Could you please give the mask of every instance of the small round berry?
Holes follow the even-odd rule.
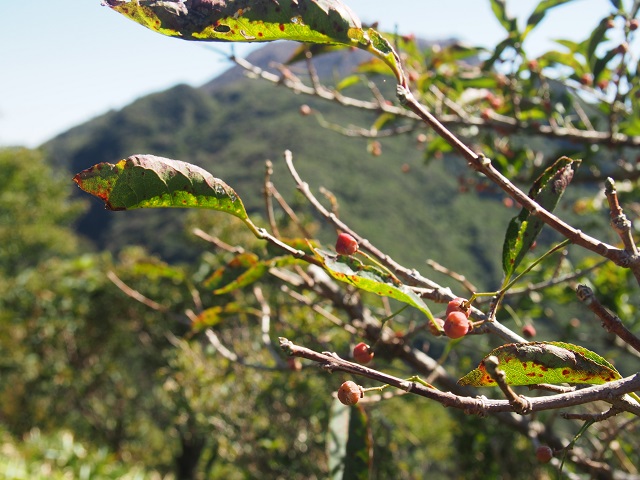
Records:
[[[435,336],[439,336],[442,334],[442,330],[444,326],[445,321],[441,318],[436,318],[435,317],[433,322],[428,322],[427,325],[429,330],[431,334]],[[440,328],[441,329],[436,328],[435,324],[434,326],[434,322],[436,323]]]
[[[339,401],[345,405],[354,405],[358,403],[359,399],[363,397],[363,393],[362,388],[352,381],[345,381],[340,387],[337,394]]]
[[[608,18],[605,24],[605,26],[607,29],[611,29],[615,27],[615,22],[613,18]]]
[[[470,313],[470,309],[463,307],[467,300],[461,297],[456,297],[448,303],[445,315],[447,318],[449,314],[453,312],[461,312],[465,314],[468,318]]]
[[[312,112],[312,110],[310,106],[306,104],[302,104],[304,105],[301,105],[299,111],[301,115],[306,116],[310,115]]]
[[[584,73],[580,78],[580,83],[585,86],[591,86],[593,83],[593,77],[592,75],[588,73]]]
[[[630,31],[634,31],[638,29],[640,25],[640,20],[637,18],[635,18],[631,20],[630,19],[629,26]]]
[[[444,323],[443,328],[446,336],[452,339],[461,338],[467,334],[471,326],[470,322],[465,313],[458,311],[456,311],[449,313]]]
[[[340,233],[337,238],[335,249],[338,254],[343,255],[351,255],[355,253],[358,249],[358,244],[354,237],[347,233]]]
[[[623,43],[622,43],[615,48],[616,53],[620,54],[624,54],[628,51],[629,47],[627,43],[625,42]]]
[[[374,353],[366,343],[360,342],[354,347],[353,352],[353,357],[355,361],[361,364],[366,364],[370,362],[374,357]]]
[[[522,329],[522,333],[525,338],[531,338],[535,336],[536,334],[536,330],[534,326],[529,324],[526,324]]]
[[[553,451],[549,446],[544,445],[540,446],[536,449],[536,457],[539,462],[544,463],[548,463],[551,459],[553,456]]]

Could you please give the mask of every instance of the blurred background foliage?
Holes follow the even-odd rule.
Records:
[[[498,287],[501,278],[500,251],[506,225],[519,210],[452,154],[446,145],[418,126],[399,136],[377,140],[350,137],[319,129],[317,120],[382,129],[411,123],[407,119],[348,109],[238,77],[196,89],[183,85],[144,98],[73,129],[36,150],[13,148],[0,150],[0,351],[0,475],[4,478],[100,478],[163,479],[326,478],[328,470],[326,443],[332,394],[346,377],[326,374],[306,363],[293,363],[265,348],[258,313],[261,306],[249,289],[215,297],[202,283],[234,255],[211,246],[190,233],[195,228],[264,257],[272,255],[236,221],[221,214],[154,211],[107,213],[73,194],[68,172],[144,151],[197,163],[234,187],[260,223],[265,158],[277,159],[289,148],[303,178],[336,194],[342,218],[385,252],[463,294],[458,283],[424,265],[427,257],[463,274],[482,291]],[[637,147],[549,135],[546,130],[588,131],[595,129],[636,136],[639,122],[637,66],[620,45],[630,43],[635,13],[619,7],[580,43],[560,42],[559,49],[531,59],[520,47],[526,33],[504,17],[507,39],[491,53],[459,45],[427,46],[410,37],[395,37],[415,90],[427,105],[497,163],[505,175],[525,186],[561,154],[582,158],[585,162],[557,213],[572,224],[614,243],[599,185],[608,174],[617,178],[626,211],[637,224]],[[497,478],[551,478],[551,469],[535,463],[531,442],[493,419],[469,417],[408,394],[366,406],[374,442],[374,478]],[[528,291],[509,297],[499,319],[515,331],[533,323],[539,340],[571,341],[590,348],[614,362],[623,375],[638,371],[640,361],[600,328],[590,312],[575,303],[573,284],[560,284],[541,293]],[[359,338],[298,302],[271,276],[259,284],[271,310],[271,340],[283,335],[313,349],[335,351],[346,358]],[[639,301],[630,272],[598,261],[572,248],[535,268],[518,288],[580,269],[603,303],[637,332]],[[399,335],[436,359],[446,354],[446,369],[455,377],[473,367],[497,343],[487,336],[449,348],[449,342],[414,327],[419,317],[413,312],[405,312],[390,323]],[[637,421],[621,432],[611,423],[598,440],[579,445],[602,453],[602,460],[626,469],[638,459]],[[227,304],[243,305],[243,310],[211,327],[222,343],[240,359],[232,361],[193,331],[185,311]],[[335,88],[348,95],[371,95],[365,81],[376,80],[383,95],[395,102],[380,64],[358,60],[356,76],[335,81]],[[298,196],[277,160],[274,182],[320,242],[330,245],[334,236]],[[392,356],[377,355],[374,367],[401,376],[412,375],[411,369]],[[571,439],[580,428],[549,413],[536,417]],[[111,279],[116,278],[158,304],[154,310],[129,298]],[[286,60],[296,47],[276,43],[263,49]],[[378,297],[365,299],[381,317],[388,307]],[[546,230],[539,240],[539,252],[559,238]],[[285,215],[277,215],[282,233],[297,234]],[[299,108],[304,101],[315,113],[301,120]]]

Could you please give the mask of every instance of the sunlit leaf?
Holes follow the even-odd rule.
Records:
[[[386,62],[400,82],[404,80],[399,58],[388,41],[373,29],[363,29],[357,16],[340,0],[302,0],[286,1],[264,0],[206,0],[187,2],[180,0],[105,0],[108,6],[145,27],[162,34],[187,40],[234,42],[260,42],[278,40],[291,40],[312,43],[349,45],[368,51]]]
[[[521,212],[511,220],[507,230],[503,247],[503,269],[507,279],[511,276],[533,244],[544,225],[543,221],[538,217],[531,214],[526,208],[522,208]],[[529,197],[536,201],[540,206],[548,211],[553,211],[573,177],[575,168],[579,165],[580,161],[571,159],[563,156],[547,169],[543,173],[535,182],[529,192]]]
[[[204,328],[212,327],[218,324],[226,318],[230,316],[233,316],[247,311],[247,309],[239,304],[235,303],[226,303],[225,305],[221,305],[208,308],[198,314],[196,318],[192,324],[192,328],[194,331],[198,331]]]
[[[249,269],[259,263],[259,258],[255,253],[249,252],[244,252],[237,255],[224,265],[213,272],[203,283],[206,288],[214,290],[235,280],[236,278]]]
[[[140,24],[159,33],[188,40],[252,42],[269,41],[283,39],[317,43],[353,43],[352,30],[361,30],[360,21],[350,9],[338,0],[304,0],[280,2],[272,0],[207,0],[188,2],[181,0],[137,0],[133,1],[117,0],[105,0],[108,6]]]
[[[458,384],[479,387],[488,387],[497,385],[487,371],[484,361],[490,356],[496,356],[499,361],[499,368],[505,372],[507,385],[534,385],[543,383],[554,384],[566,383],[579,384],[602,384],[622,377],[611,364],[595,353],[579,346],[558,342],[531,342],[504,345],[495,349],[482,360],[478,367],[460,379]]]
[[[218,295],[225,294],[230,292],[247,286],[254,283],[264,276],[268,272],[270,268],[288,266],[298,263],[303,265],[303,261],[290,256],[285,256],[261,261],[249,268],[230,283],[213,291],[214,294]]]
[[[103,200],[109,210],[129,210],[139,208],[203,208],[216,210],[231,214],[245,220],[247,215],[241,200],[232,188],[200,167],[184,162],[148,155],[134,155],[115,164],[101,163],[79,173],[73,178],[81,189]]]
[[[414,292],[406,286],[399,282],[391,275],[374,266],[364,264],[355,258],[334,254],[318,249],[317,254],[323,259],[326,270],[334,279],[353,285],[359,289],[379,295],[392,298],[417,308],[433,322],[433,316],[424,301]]]

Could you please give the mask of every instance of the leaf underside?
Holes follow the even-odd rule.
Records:
[[[353,43],[354,31],[361,30],[361,23],[355,14],[342,2],[335,0],[296,0],[292,1],[260,0],[139,0],[135,1],[107,0],[107,6],[150,29],[168,36],[173,36],[188,40],[257,42],[284,39],[318,43]]]
[[[486,370],[485,361],[489,356],[496,356],[499,361],[499,368],[505,372],[507,384],[516,386],[521,385],[534,385],[543,383],[554,384],[566,383],[577,384],[601,384],[622,378],[613,365],[597,354],[582,347],[560,342],[532,342],[509,344],[496,348],[481,361],[478,367],[460,379],[458,384],[479,387],[488,387],[498,385]]]
[[[324,44],[342,44],[363,49],[382,59],[392,70],[401,83],[405,81],[399,58],[388,41],[373,29],[363,29],[357,16],[340,0],[147,0],[105,0],[109,7],[136,22],[158,33],[187,40],[221,42],[261,42],[277,40],[288,40]]]
[[[83,190],[103,200],[108,210],[129,210],[139,208],[205,208],[225,212],[246,220],[247,215],[241,200],[232,188],[200,167],[184,162],[148,155],[134,155],[115,164],[101,163],[79,173],[73,178],[77,185]]]
[[[544,225],[544,221],[532,214],[524,207],[519,214],[511,220],[506,233],[503,248],[503,269],[507,278],[511,276],[532,246]],[[529,193],[529,197],[536,201],[541,207],[550,212],[554,210],[559,201],[572,179],[576,167],[580,164],[580,160],[573,160],[567,157],[562,157],[547,169],[543,173],[534,183]]]

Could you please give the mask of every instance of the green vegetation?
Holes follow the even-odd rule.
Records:
[[[327,478],[489,478],[549,478],[556,470],[605,478],[635,474],[638,461],[637,400],[640,341],[636,335],[640,270],[632,225],[622,213],[638,208],[632,194],[638,183],[633,167],[639,83],[626,43],[610,46],[605,33],[618,25],[625,41],[631,40],[639,7],[612,1],[613,11],[581,44],[562,42],[569,55],[553,51],[531,60],[521,48],[526,36],[559,1],[541,1],[522,31],[499,0],[490,3],[508,38],[489,53],[455,44],[421,51],[411,37],[388,38],[360,25],[339,2],[316,0],[287,7],[283,22],[277,2],[259,0],[255,9],[237,10],[224,1],[212,12],[216,27],[196,31],[210,4],[181,4],[193,21],[176,20],[168,2],[106,0],[109,6],[162,34],[237,40],[240,26],[243,40],[258,40],[263,27],[282,37],[345,44],[374,53],[374,58],[335,87],[361,108],[348,108],[313,97],[302,99],[290,93],[306,86],[294,76],[284,75],[276,86],[244,80],[197,89],[178,86],[91,121],[49,142],[41,152],[19,149],[0,150],[2,239],[0,258],[0,372],[0,474],[8,478],[141,478],[158,479]],[[211,205],[215,211],[163,211],[105,212],[97,201],[84,208],[58,176],[69,167],[79,186],[119,210],[138,208],[146,196],[166,195]],[[201,166],[233,187],[247,208],[249,219],[216,202],[235,196],[218,190],[200,173],[182,184],[185,163],[155,161],[144,153],[177,159]],[[396,92],[383,87],[369,109],[357,97],[370,97],[369,80],[397,80],[402,106],[382,100]],[[606,182],[608,207],[597,197],[603,172],[620,179],[620,196],[612,179]],[[330,191],[320,202],[331,206],[335,216],[309,206],[320,186]],[[349,235],[359,247],[330,252],[339,231]],[[518,334],[534,324],[538,342],[526,343]],[[353,396],[339,401],[334,398],[340,384],[351,386]],[[542,385],[554,393],[518,389],[518,385]],[[614,230],[605,225],[607,213],[619,221]],[[131,173],[123,191],[112,183]],[[440,127],[430,114],[433,110],[448,126]],[[457,137],[477,140],[472,150]],[[266,158],[273,159],[274,172],[267,175]],[[591,320],[595,316],[607,327],[606,334]],[[323,56],[323,47],[306,47]],[[535,459],[543,446],[544,463]],[[367,366],[349,362],[355,356]]]

